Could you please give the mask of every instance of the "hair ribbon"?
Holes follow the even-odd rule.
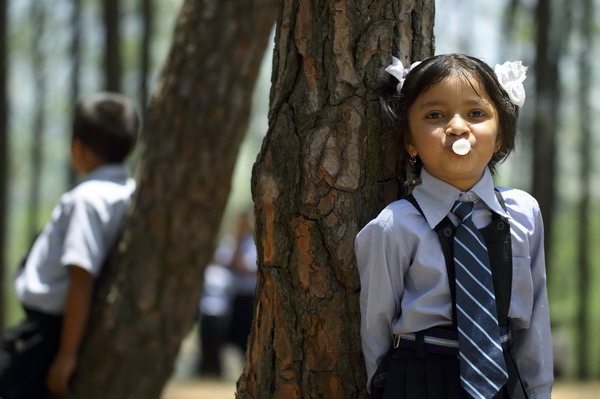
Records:
[[[508,61],[501,65],[497,64],[494,69],[497,78],[500,85],[507,93],[511,102],[519,107],[523,107],[526,96],[523,84],[526,77],[527,67],[523,66],[521,61]],[[386,67],[385,71],[395,77],[399,82],[396,88],[398,93],[400,92],[408,74],[415,67],[420,64],[420,61],[412,63],[409,68],[404,68],[402,62],[397,58],[392,56],[392,64]]]

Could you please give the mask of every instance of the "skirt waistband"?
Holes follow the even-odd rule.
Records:
[[[393,348],[417,349],[420,344],[426,352],[445,355],[455,356],[459,355],[458,332],[455,330],[440,328],[431,328],[415,333],[401,333],[394,336]],[[508,326],[502,326],[499,328],[501,344],[504,350],[509,349],[512,337],[510,330]]]

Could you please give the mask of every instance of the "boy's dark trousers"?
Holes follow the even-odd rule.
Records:
[[[25,309],[26,319],[19,325],[7,331],[4,336],[2,351],[0,355],[0,399],[44,399],[49,397],[46,387],[46,379],[49,369],[58,349],[62,325],[62,316],[49,315],[33,310]]]

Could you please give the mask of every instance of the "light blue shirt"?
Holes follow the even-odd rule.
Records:
[[[355,247],[361,282],[361,337],[369,382],[380,360],[390,348],[394,334],[415,332],[432,327],[451,324],[452,310],[450,289],[444,257],[438,237],[433,229],[448,213],[456,200],[475,201],[473,221],[479,229],[491,223],[491,211],[508,218],[511,228],[513,277],[510,307],[508,314],[513,332],[513,342],[511,349],[530,399],[549,399],[553,381],[553,364],[543,242],[543,226],[539,207],[535,199],[523,191],[509,188],[499,188],[505,201],[507,212],[500,205],[495,195],[491,173],[487,168],[481,180],[466,193],[432,176],[424,170],[421,175],[422,183],[415,187],[413,194],[423,211],[425,218],[405,199],[391,203],[356,236]],[[456,216],[449,214],[453,223],[458,224]]]
[[[16,279],[15,285],[18,298],[25,307],[50,314],[62,314],[69,285],[69,275],[68,266],[77,266],[84,269],[94,276],[98,276],[106,255],[117,239],[125,212],[135,189],[135,181],[129,177],[126,167],[116,164],[100,166],[90,173],[72,190],[62,195],[58,204],[53,210],[51,218],[33,244],[24,268]]]

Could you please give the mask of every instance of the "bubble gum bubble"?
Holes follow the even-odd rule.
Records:
[[[453,152],[457,154],[458,155],[465,155],[470,152],[471,148],[470,142],[468,140],[464,139],[459,139],[453,143],[452,148]]]

